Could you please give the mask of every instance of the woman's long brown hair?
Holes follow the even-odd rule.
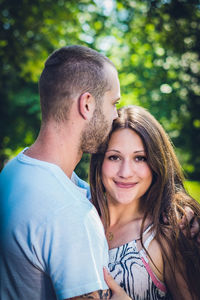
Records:
[[[159,243],[162,250],[164,261],[170,267],[165,268],[172,276],[171,284],[175,284],[174,267],[179,268],[181,272],[185,274],[185,280],[194,299],[200,299],[200,290],[199,286],[200,270],[200,251],[194,240],[185,237],[179,227],[177,215],[180,217],[185,214],[184,209],[185,205],[191,207],[196,215],[200,218],[200,205],[186,193],[183,184],[184,178],[182,170],[174,151],[173,146],[167,134],[157,120],[147,111],[144,108],[136,106],[127,106],[118,110],[119,117],[114,122],[109,138],[115,130],[128,128],[133,130],[139,135],[143,142],[145,149],[148,164],[152,171],[153,177],[152,183],[149,189],[141,199],[140,204],[144,215],[140,235],[142,241],[142,235],[145,220],[149,215],[153,221],[153,229],[156,233],[155,238]],[[104,224],[106,229],[109,225],[109,213],[101,173],[102,165],[104,158],[104,153],[92,154],[90,168],[90,181],[92,200]],[[162,220],[164,217],[168,219],[168,224]],[[166,242],[170,250],[166,251]],[[101,149],[106,149],[108,142]],[[188,223],[188,233],[190,232]]]

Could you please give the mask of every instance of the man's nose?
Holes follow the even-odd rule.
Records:
[[[118,112],[116,106],[114,112],[114,116],[113,120],[117,119],[118,117]]]

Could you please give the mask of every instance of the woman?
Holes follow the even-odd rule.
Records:
[[[161,126],[150,113],[141,107],[131,106],[119,109],[119,117],[114,121],[113,128],[103,154],[94,154],[91,159],[90,180],[93,205],[95,205],[104,225],[109,247],[109,269],[112,276],[131,298],[136,299],[200,299],[199,279],[200,275],[200,252],[195,242],[184,236],[179,227],[177,215],[183,216],[184,212],[183,207],[190,206],[196,215],[200,217],[200,205],[185,192],[183,185],[183,175],[169,138]],[[168,225],[163,221],[164,216],[168,219]]]

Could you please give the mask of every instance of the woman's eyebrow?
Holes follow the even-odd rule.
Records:
[[[108,152],[113,152],[122,153],[118,150],[114,149],[109,149],[105,152],[107,153]],[[137,150],[132,153],[142,153],[140,152],[145,153],[145,150],[144,149],[138,150]]]
[[[142,150],[139,150],[133,152],[136,153],[145,152],[143,148]]]

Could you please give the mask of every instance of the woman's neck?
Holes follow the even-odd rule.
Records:
[[[132,222],[132,221],[142,219],[144,215],[139,208],[139,205],[133,205],[131,202],[131,205],[127,204],[128,205],[120,204],[115,205],[111,203],[108,203],[108,206],[110,218],[110,227],[115,226],[122,226],[125,224]]]
[[[140,234],[142,223],[144,217],[144,213],[139,209],[139,205],[134,205],[133,203],[126,205],[122,204],[114,205],[111,203],[109,203],[110,224],[106,231],[106,235],[110,249],[123,245],[131,241],[140,239]],[[152,223],[151,218],[147,217],[144,224],[144,231],[148,225]]]

